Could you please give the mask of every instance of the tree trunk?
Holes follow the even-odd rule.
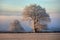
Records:
[[[38,30],[39,26],[39,23],[37,22],[39,22],[37,18],[35,18],[34,21],[34,28],[35,32],[40,32],[40,30]]]

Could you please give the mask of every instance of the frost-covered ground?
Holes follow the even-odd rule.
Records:
[[[0,40],[60,40],[60,33],[12,33],[14,34],[10,33],[12,34],[8,33],[4,33],[6,34],[3,33],[1,34],[0,35]]]

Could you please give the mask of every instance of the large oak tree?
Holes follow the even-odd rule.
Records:
[[[33,18],[32,19],[34,22],[34,28],[35,32],[39,32],[46,27],[47,27],[47,25],[50,21],[50,17],[49,16],[46,12],[45,8],[42,8],[41,6],[34,4],[35,5],[26,6],[23,11],[23,13],[24,17],[28,18],[27,17]]]

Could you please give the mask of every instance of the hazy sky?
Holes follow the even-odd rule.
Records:
[[[59,4],[60,0],[0,0],[0,7],[1,5],[0,10],[2,10],[15,11],[20,11],[26,6],[32,4],[36,4],[42,6],[44,8],[46,8],[47,12],[58,12],[58,14],[60,9],[58,8],[60,7]]]
[[[60,21],[60,0],[0,0],[0,12],[1,12],[1,9],[2,11],[21,11],[26,6],[31,4],[37,4],[37,5],[40,5],[42,7],[46,9],[47,13],[49,13],[50,16],[52,21],[51,24],[49,25],[50,27],[54,27],[57,26],[58,27],[59,26],[60,27],[60,22],[59,21]],[[6,12],[0,13],[0,14],[2,14],[2,15],[0,15],[0,23],[2,23],[2,20],[4,22],[5,19],[7,20],[7,19],[10,19],[11,20],[11,19],[18,18],[18,17],[13,17],[12,15],[11,17],[8,16],[4,16],[5,14],[8,15],[8,14],[10,15],[10,14],[14,14],[15,15],[15,12],[14,13],[10,13],[10,14],[9,13],[5,13]],[[18,14],[19,15],[20,13]],[[10,18],[12,18],[10,19]],[[2,15],[3,15],[3,16]],[[1,25],[0,25],[1,26]],[[5,26],[4,27],[5,27]]]

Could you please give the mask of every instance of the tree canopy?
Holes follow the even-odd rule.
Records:
[[[26,6],[23,11],[23,13],[24,17],[28,18],[27,17],[33,18],[32,19],[34,22],[34,26],[35,28],[40,27],[41,28],[43,27],[39,25],[41,24],[42,25],[47,25],[49,22],[50,22],[50,18],[48,14],[46,12],[45,8],[43,8],[39,5],[33,4],[35,5]],[[42,21],[42,22],[41,23],[41,21]],[[46,23],[47,23],[47,24],[46,24]]]

